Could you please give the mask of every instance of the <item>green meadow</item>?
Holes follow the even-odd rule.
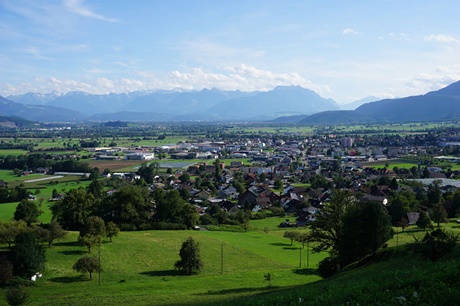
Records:
[[[24,185],[24,188],[28,189],[32,194],[36,196],[36,201],[38,204],[42,200],[42,205],[41,209],[43,212],[38,219],[38,223],[50,223],[52,216],[49,206],[53,203],[48,201],[52,196],[52,192],[55,188],[59,193],[63,193],[71,189],[79,188],[80,187],[85,188],[92,182],[73,176],[67,176],[60,178],[51,179],[52,176],[44,176],[42,175],[38,178],[45,177],[51,178],[48,180],[27,183],[26,180],[35,179],[32,175],[31,176],[21,177],[21,180],[10,181],[6,180],[10,188],[21,183]],[[0,203],[0,221],[6,222],[13,218],[18,202],[12,203]],[[0,170],[0,174],[1,176],[4,170]],[[57,184],[51,183],[51,181],[58,182]]]
[[[47,249],[47,264],[42,278],[30,289],[31,297],[31,305],[121,305],[125,304],[138,305],[177,305],[211,303],[221,303],[233,298],[266,292],[268,284],[264,279],[264,274],[271,273],[273,278],[270,290],[313,282],[321,279],[315,272],[316,265],[326,254],[309,254],[309,268],[306,268],[306,249],[302,250],[303,261],[300,267],[300,245],[295,243],[291,246],[289,240],[282,238],[282,232],[273,230],[268,232],[254,230],[243,233],[200,231],[155,231],[123,232],[110,243],[106,240],[100,248],[93,250],[93,255],[100,255],[103,268],[100,283],[96,274],[91,282],[86,275],[82,276],[71,269],[74,262],[82,256],[87,254],[87,250],[76,243],[78,233],[70,232],[65,240],[57,243],[51,248]],[[190,235],[200,243],[201,255],[204,262],[204,269],[199,275],[183,276],[173,269],[175,261],[179,259],[178,253],[182,242]]]
[[[70,232],[64,240],[56,242],[52,248],[46,248],[47,261],[43,276],[30,289],[30,305],[218,305],[222,304],[229,305],[241,304],[246,305],[299,305],[299,298],[311,305],[324,304],[342,304],[357,298],[369,302],[374,294],[385,297],[388,293],[379,289],[382,282],[389,287],[388,279],[403,287],[408,278],[403,272],[416,266],[429,271],[434,265],[413,256],[402,246],[413,241],[413,235],[421,237],[425,232],[414,227],[406,228],[404,232],[396,228],[398,234],[389,241],[386,253],[393,255],[376,264],[347,271],[325,281],[316,272],[317,264],[328,254],[324,253],[312,253],[310,248],[302,248],[298,242],[292,243],[282,235],[287,230],[309,231],[306,229],[280,229],[277,225],[289,217],[252,220],[248,232],[206,231],[149,231],[123,232],[110,243],[106,238],[101,246],[92,250],[92,255],[100,257],[103,270],[100,276],[93,274],[93,279],[89,280],[88,275],[82,275],[73,271],[72,266],[78,258],[88,254],[87,249],[77,244],[78,232]],[[182,242],[190,236],[199,242],[204,268],[201,273],[186,277],[173,269]],[[445,227],[460,232],[455,223],[448,223]],[[272,277],[270,289],[264,277],[268,272]],[[457,262],[452,262],[452,271],[459,268]],[[415,270],[409,273],[418,276],[421,272]],[[0,251],[7,251],[7,246],[2,244]],[[381,272],[386,278],[378,277]],[[1,299],[0,305],[7,305]]]

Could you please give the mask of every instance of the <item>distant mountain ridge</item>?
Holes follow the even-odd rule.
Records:
[[[7,116],[11,116],[18,117],[33,121],[52,121],[56,122],[75,121],[81,121],[86,117],[82,113],[67,109],[58,107],[42,105],[26,105],[19,103],[14,102],[4,98],[5,97],[0,96],[0,115]]]
[[[298,123],[305,124],[328,124],[351,123],[382,122],[395,123],[429,121],[460,120],[460,80],[450,85],[437,91],[433,91],[423,95],[394,99],[386,99],[364,104],[353,111],[323,112],[315,114],[298,121]]]
[[[374,96],[369,96],[362,99],[349,103],[345,104],[340,106],[342,110],[354,110],[360,106],[366,103],[374,102],[382,99]]]
[[[27,103],[27,109],[32,106],[44,108],[51,107],[59,107],[75,111],[79,114],[85,114],[77,118],[86,117],[87,120],[130,120],[134,118],[152,118],[148,121],[167,120],[264,120],[276,118],[280,115],[311,114],[326,110],[336,110],[340,109],[335,100],[323,98],[313,91],[299,86],[280,86],[270,91],[264,92],[257,92],[225,91],[213,88],[187,92],[165,91],[138,92],[102,95],[95,95],[82,92],[71,92],[64,94],[27,94],[7,97],[11,101],[21,103]]]
[[[223,91],[216,89],[206,89],[194,92],[168,91],[152,91],[102,95],[93,95],[81,92],[73,92],[65,94],[52,93],[48,94],[29,94],[8,97],[20,101],[28,101],[29,104],[22,104],[0,97],[0,115],[21,117],[28,120],[49,122],[66,121],[225,121],[233,120],[287,122],[305,124],[332,124],[378,122],[398,123],[424,121],[460,120],[460,80],[443,88],[423,95],[394,99],[386,99],[363,104],[354,110],[342,110],[334,100],[323,98],[313,91],[297,86],[280,86],[270,91],[262,92]]]

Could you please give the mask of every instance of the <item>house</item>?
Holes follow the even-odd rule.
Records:
[[[192,195],[195,199],[208,200],[210,197],[210,193],[204,190],[201,190],[196,193]]]
[[[230,185],[226,187],[222,186],[218,194],[218,197],[224,199],[230,198],[237,199],[239,194],[236,189],[236,188],[231,185]]]
[[[230,216],[237,214],[241,209],[234,203],[226,200],[219,203],[220,208],[228,213],[226,214]]]

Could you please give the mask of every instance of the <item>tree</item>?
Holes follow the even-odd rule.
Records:
[[[184,200],[180,195],[179,191],[175,190],[171,190],[162,194],[158,193],[155,197],[156,205],[156,212],[154,216],[155,220],[159,222],[163,222],[181,224],[185,224],[189,228],[195,226],[198,220],[198,214],[195,208]]]
[[[214,164],[215,168],[215,174],[214,172],[215,178],[215,180],[218,182],[220,179],[220,175],[222,168],[221,170],[220,160],[218,159],[216,159]]]
[[[387,242],[393,235],[393,231],[391,225],[391,219],[387,211],[383,205],[379,203],[369,202],[364,202],[350,208],[345,214],[343,218],[343,236],[339,243],[339,257],[341,265],[345,265],[373,254]]]
[[[419,218],[416,223],[417,227],[423,229],[429,228],[432,227],[432,222],[430,217],[426,212],[422,211],[423,212],[420,212]]]
[[[102,215],[107,216],[105,221],[112,221],[118,224],[131,224],[135,226],[139,226],[148,222],[150,218],[150,212],[153,207],[149,200],[147,189],[140,186],[128,185],[121,188],[111,196],[106,199],[103,203],[103,208],[102,206],[103,213]]]
[[[431,211],[431,219],[436,223],[438,228],[440,227],[440,223],[443,222],[447,222],[447,213],[445,209],[442,204],[438,203],[439,204],[434,205]]]
[[[0,255],[0,287],[2,287],[6,285],[13,279],[13,275],[12,270],[13,272],[13,266],[12,264],[5,255]]]
[[[107,237],[109,237],[110,241],[111,243],[112,241],[112,237],[117,236],[120,231],[120,230],[117,225],[113,222],[108,222],[106,226]]]
[[[30,227],[31,223],[36,222],[39,215],[40,215],[40,211],[35,203],[35,202],[29,200],[23,199],[17,206],[14,215],[14,219],[18,221],[19,220],[24,220],[27,224]]]
[[[11,247],[11,243],[16,240],[15,239],[17,235],[25,230],[27,226],[25,222],[26,221],[21,220],[17,221],[11,221],[7,223],[0,224],[0,241],[7,243],[9,248]]]
[[[65,237],[67,233],[66,232],[59,224],[56,220],[57,219],[52,219],[48,227],[46,240],[48,243],[49,247],[51,247],[54,241],[54,240],[58,240],[63,238]]]
[[[100,262],[96,256],[86,256],[79,258],[75,263],[72,268],[74,270],[81,273],[89,273],[89,276],[91,280],[92,278],[92,273],[95,272],[101,272],[102,270],[100,266]]]
[[[190,180],[190,175],[186,172],[184,173],[178,178],[183,184],[189,182]]]
[[[394,176],[389,185],[389,187],[392,191],[393,190],[397,190],[399,186],[397,181],[395,177]]]
[[[285,231],[283,235],[284,238],[290,239],[291,243],[291,247],[292,245],[294,240],[296,240],[300,233],[296,231]]]
[[[183,271],[186,275],[190,275],[194,273],[197,273],[201,271],[203,267],[203,263],[200,256],[199,243],[194,241],[192,237],[188,237],[186,241],[184,241],[180,250],[179,255],[181,259],[177,261],[174,266],[176,270],[177,269]]]
[[[106,236],[106,229],[105,224],[103,219],[97,216],[91,216],[86,219],[84,228],[80,231],[80,236],[89,235],[104,237]]]
[[[29,278],[37,272],[43,270],[46,259],[45,254],[45,250],[42,244],[37,241],[36,235],[32,232],[23,232],[18,234],[15,240],[15,245],[12,250],[13,250],[13,274],[25,278]]]
[[[100,181],[96,179],[93,179],[89,186],[87,187],[87,191],[93,195],[96,199],[98,199],[102,198],[103,194],[103,187]]]
[[[276,179],[274,182],[274,188],[279,190],[279,189],[283,188],[283,181],[282,183],[281,179]]]
[[[93,195],[89,193],[89,194],[82,188],[69,190],[65,197],[63,199],[52,204],[51,209],[53,216],[61,224],[63,228],[70,230],[80,230],[82,226],[84,226],[86,218],[91,215],[95,207],[95,199]]]
[[[350,192],[346,190],[336,190],[332,195],[331,200],[325,204],[322,210],[317,214],[316,219],[312,224],[312,229],[310,233],[310,241],[317,243],[313,248],[313,252],[318,252],[328,250],[332,257],[337,257],[343,236],[343,217],[347,211],[349,209],[354,205],[355,201]]]
[[[88,251],[88,253],[92,253],[91,252],[92,247],[101,245],[102,241],[102,237],[100,235],[96,235],[86,234],[83,236],[79,236],[78,239],[79,243],[87,247]]]

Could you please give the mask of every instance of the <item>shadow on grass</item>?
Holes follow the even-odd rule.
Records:
[[[269,243],[270,245],[277,246],[290,246],[288,247],[292,246],[291,244],[287,243]]]
[[[318,275],[318,274],[316,269],[308,268],[298,268],[300,269],[295,269],[294,268],[293,273],[300,275],[306,275],[304,276],[311,275]]]
[[[290,250],[299,250],[299,247],[297,246],[289,246],[287,247],[283,247],[283,249]]]
[[[139,274],[143,275],[155,277],[156,276],[160,277],[171,276],[176,276],[185,275],[181,272],[176,270],[161,270],[159,271],[150,271],[142,272]]]
[[[221,290],[210,290],[207,292],[194,294],[197,295],[222,295],[229,294],[246,293],[255,292],[266,291],[270,291],[275,290],[280,288],[282,287],[274,286],[264,286],[266,287],[246,288],[240,288]]]
[[[87,251],[79,250],[67,250],[69,251],[64,251],[58,252],[64,255],[79,255],[88,254],[88,252]]]
[[[73,242],[59,242],[53,243],[53,246],[81,246],[81,244],[77,241]]]
[[[52,282],[63,283],[70,283],[81,282],[92,281],[85,275],[79,275],[81,276],[66,277],[68,276],[51,278],[48,280]]]

